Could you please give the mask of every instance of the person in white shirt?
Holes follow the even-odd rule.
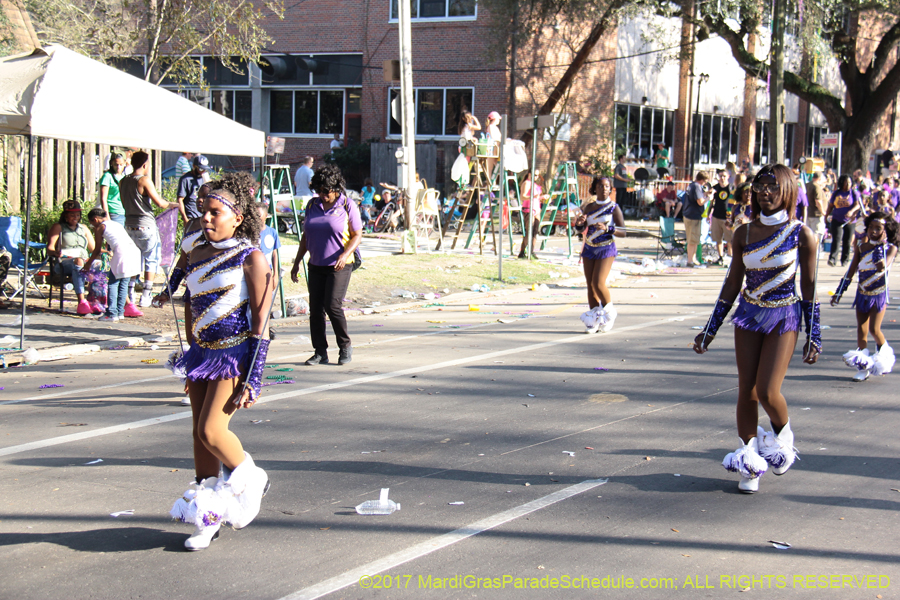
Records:
[[[294,181],[295,185],[295,197],[301,200],[304,206],[307,201],[312,198],[313,194],[310,188],[310,182],[313,175],[313,171],[312,167],[314,160],[312,156],[307,156],[301,164],[295,175]]]
[[[333,150],[336,148],[342,148],[343,144],[340,138],[340,134],[335,133],[334,140],[333,139],[330,143],[330,149]]]
[[[177,160],[175,164],[175,177],[179,179],[185,174],[192,170],[191,161],[193,153],[189,152],[182,152],[180,157]]]

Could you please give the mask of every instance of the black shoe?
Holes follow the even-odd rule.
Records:
[[[314,355],[304,362],[306,365],[311,366],[322,364],[328,364],[329,360],[326,352],[322,352],[316,351]]]
[[[338,365],[343,365],[352,362],[352,347],[348,347],[340,350],[339,354],[339,358]]]

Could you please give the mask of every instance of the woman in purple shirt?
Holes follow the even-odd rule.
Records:
[[[840,253],[841,266],[845,266],[848,261],[851,250],[851,244],[856,216],[860,208],[858,193],[852,189],[852,181],[849,175],[840,175],[837,184],[837,189],[832,195],[826,210],[826,219],[831,216],[829,231],[832,239],[830,255],[828,261],[828,266],[835,266]]]
[[[304,364],[313,365],[328,363],[325,314],[330,318],[339,349],[339,366],[352,361],[352,347],[342,306],[352,271],[354,252],[362,239],[362,225],[358,206],[344,194],[345,183],[339,168],[334,165],[326,165],[316,170],[311,180],[310,188],[318,195],[310,200],[306,207],[303,231],[291,273],[292,280],[297,284],[300,262],[306,253],[310,254],[307,283],[309,294],[310,316],[310,333],[315,352]]]

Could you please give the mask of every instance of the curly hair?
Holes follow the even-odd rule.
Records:
[[[338,165],[329,165],[322,166],[315,170],[310,182],[310,186],[311,190],[321,194],[321,192],[338,192],[343,193],[345,189],[345,181]]]
[[[246,172],[224,173],[220,179],[208,182],[210,193],[218,193],[233,201],[235,207],[244,219],[235,231],[235,237],[250,240],[253,245],[258,245],[260,233],[264,227],[263,223],[256,208],[255,191],[256,183],[252,176]]]
[[[900,224],[884,212],[877,211],[871,213],[865,217],[864,223],[867,231],[872,221],[877,220],[881,221],[884,225],[887,241],[895,246],[900,246]]]

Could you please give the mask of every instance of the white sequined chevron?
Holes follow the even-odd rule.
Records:
[[[786,226],[765,245],[751,251],[744,251],[743,256],[744,265],[747,270],[758,270],[771,271],[772,276],[766,279],[754,289],[746,289],[744,293],[752,299],[756,300],[795,277],[799,263],[799,254],[797,244],[787,248],[782,248],[785,242],[802,224],[796,221],[792,225]]]
[[[248,329],[250,321],[245,309],[249,298],[249,294],[243,271],[243,261],[234,260],[246,250],[247,246],[242,244],[236,247],[228,249],[201,264],[193,266],[186,279],[193,306],[195,301],[205,304],[203,296],[210,294],[215,294],[215,300],[200,314],[192,314],[194,338],[198,338],[205,329],[239,310],[244,310]]]

